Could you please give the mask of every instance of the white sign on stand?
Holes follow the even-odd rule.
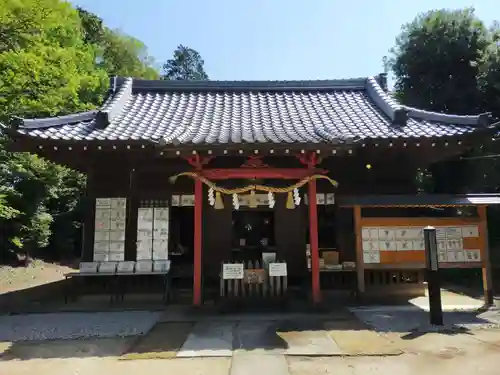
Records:
[[[287,264],[285,263],[269,263],[269,276],[274,277],[282,277],[287,276]]]
[[[243,279],[244,277],[244,268],[242,263],[236,264],[232,264],[228,263],[230,264],[223,264],[223,279]]]

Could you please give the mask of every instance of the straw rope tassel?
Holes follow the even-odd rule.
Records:
[[[295,207],[295,205],[293,197],[293,194],[290,190],[287,195],[286,208],[289,209],[294,209]]]
[[[216,192],[215,203],[214,208],[217,209],[223,209],[224,207],[223,201],[221,195],[222,194],[218,191]]]

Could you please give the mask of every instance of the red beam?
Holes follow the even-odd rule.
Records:
[[[313,174],[326,174],[327,170],[317,169],[312,170],[304,168],[260,168],[234,168],[232,169],[205,169],[200,172],[202,176],[210,180],[241,179],[302,179],[310,176]]]
[[[202,282],[202,209],[203,199],[202,182],[198,179],[194,181],[195,187],[194,220],[194,253],[193,286],[193,306],[200,306],[202,302],[202,292],[201,288]]]
[[[311,261],[312,291],[312,300],[315,305],[321,302],[320,278],[319,267],[319,255],[318,232],[318,225],[316,193],[317,192],[316,185],[316,181],[313,180],[308,183],[308,196],[309,218],[309,235],[310,239]]]

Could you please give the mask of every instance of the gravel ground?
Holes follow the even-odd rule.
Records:
[[[0,341],[35,341],[40,340],[63,339],[102,338],[132,336],[146,334],[160,318],[161,313],[157,312],[137,311],[121,312],[81,313],[61,313],[0,316]]]

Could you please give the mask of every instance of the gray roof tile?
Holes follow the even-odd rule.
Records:
[[[30,136],[62,140],[90,141],[95,140],[139,140],[170,143],[191,144],[291,143],[331,143],[348,138],[363,139],[381,139],[460,136],[490,123],[487,114],[476,116],[454,116],[428,112],[401,106],[392,99],[379,85],[375,78],[328,81],[244,82],[192,81],[145,81],[126,78],[113,78],[110,96],[98,111],[47,119],[22,120],[17,132]],[[403,126],[396,126],[398,111],[402,112],[407,123]]]

